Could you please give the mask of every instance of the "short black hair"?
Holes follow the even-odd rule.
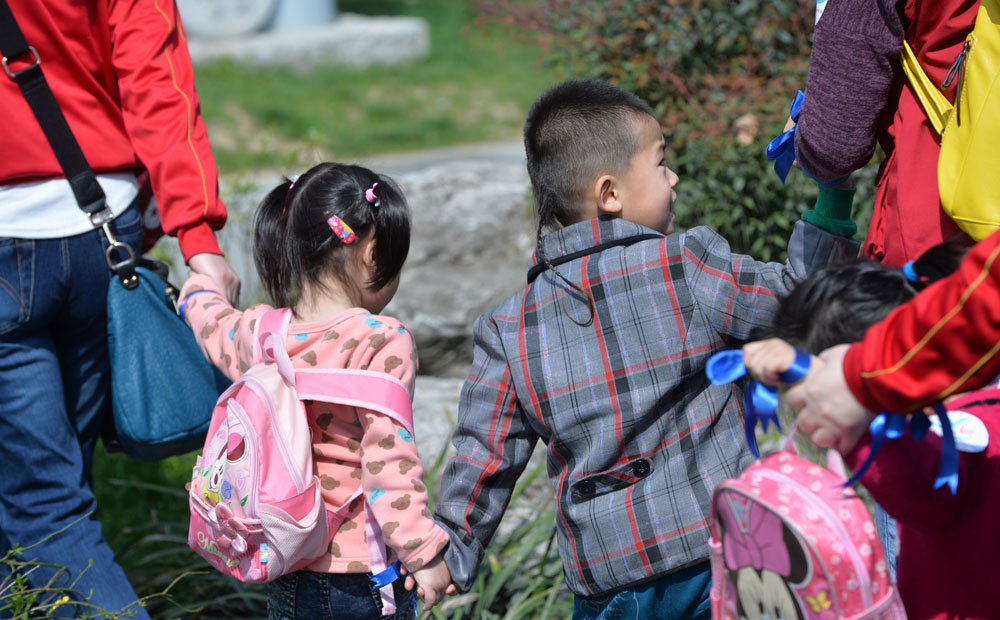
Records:
[[[541,241],[544,229],[555,225],[568,226],[580,220],[580,209],[588,184],[604,173],[618,174],[625,171],[642,145],[639,130],[639,119],[645,116],[653,118],[652,111],[647,104],[629,91],[602,81],[593,79],[572,79],[559,84],[543,92],[532,105],[524,126],[524,141],[528,170],[539,220],[536,238],[536,252],[540,260],[557,276],[587,300],[590,316],[586,324],[593,320],[593,301],[590,295],[555,269],[543,251]]]
[[[555,224],[566,225],[577,222],[579,204],[589,183],[605,172],[617,173],[625,170],[641,146],[637,121],[644,116],[653,117],[650,107],[631,92],[603,81],[592,79],[572,79],[559,84],[543,92],[532,105],[524,126],[524,141],[528,168],[541,227]]]
[[[375,242],[374,251],[375,273],[371,281],[364,284],[371,290],[378,290],[393,281],[400,272],[408,253],[410,238],[410,220],[408,206],[401,192],[391,179],[361,166],[327,162],[316,165],[293,182],[287,179],[268,194],[258,207],[254,223],[253,256],[262,283],[275,305],[281,307],[292,307],[301,292],[303,283],[320,284],[323,274],[332,273],[346,281],[345,266],[347,258],[358,245],[344,243],[331,229],[326,220],[335,215],[349,225],[359,240],[372,236]],[[378,206],[367,200],[365,192],[373,187]]]

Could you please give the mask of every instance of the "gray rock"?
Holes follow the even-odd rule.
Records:
[[[535,238],[535,223],[529,195],[529,185],[520,144],[514,142],[378,158],[361,163],[393,176],[407,197],[413,221],[410,252],[402,274],[400,289],[385,313],[398,318],[413,331],[420,351],[421,374],[465,378],[472,356],[471,331],[474,319],[523,287]],[[242,302],[244,306],[267,300],[255,272],[252,256],[252,217],[258,201],[282,179],[282,173],[271,171],[243,179],[227,179],[221,187],[230,215],[226,226],[218,235],[223,251],[243,281]],[[174,239],[163,239],[155,252],[173,264],[173,280],[179,284],[187,275]],[[302,171],[286,171],[290,176]]]
[[[425,58],[430,52],[429,26],[423,18],[401,16],[373,17],[344,13],[331,22],[314,28],[270,31],[220,38],[190,38],[188,44],[192,60],[197,63],[226,58],[262,66],[280,65],[305,72],[321,63],[339,64],[357,68],[362,68],[378,64],[399,64]]]

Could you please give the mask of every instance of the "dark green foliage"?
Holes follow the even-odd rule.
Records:
[[[575,76],[600,78],[633,91],[649,103],[661,121],[667,140],[669,163],[679,175],[678,227],[710,225],[731,241],[734,251],[752,253],[757,259],[772,260],[781,257],[792,225],[815,198],[815,184],[794,170],[784,188],[763,156],[766,143],[781,131],[788,115],[788,106],[797,89],[805,89],[814,19],[814,0],[524,0],[514,3],[496,0],[477,0],[483,18],[519,26],[549,49],[549,61]],[[861,190],[855,204],[861,206],[872,193]]]

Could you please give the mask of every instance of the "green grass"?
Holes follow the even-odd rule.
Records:
[[[540,48],[520,40],[518,33],[494,25],[476,24],[474,7],[466,0],[341,0],[340,11],[378,15],[408,15],[427,19],[431,33],[430,57],[401,66],[378,66],[360,70],[324,65],[304,75],[286,68],[259,68],[224,60],[196,67],[196,82],[215,155],[222,173],[239,172],[255,168],[303,165],[324,159],[350,159],[385,152],[395,152],[481,141],[517,139],[531,101],[558,77],[554,70],[543,64]]]
[[[99,446],[95,460],[95,478],[105,535],[115,550],[116,557],[140,596],[147,597],[146,605],[153,618],[262,618],[266,616],[266,587],[243,584],[214,571],[186,545],[189,515],[184,484],[190,480],[194,457],[193,453],[156,463],[136,463],[119,454],[109,455]],[[436,620],[461,620],[466,618],[558,620],[571,617],[573,600],[564,582],[562,564],[556,549],[555,509],[551,497],[528,500],[522,496],[532,481],[544,475],[544,463],[540,463],[520,479],[511,497],[511,508],[506,521],[511,526],[491,543],[476,580],[468,593],[448,599],[430,615]],[[445,462],[446,442],[434,463],[424,463],[430,505],[434,504]],[[35,608],[55,602],[58,592],[35,603]],[[160,594],[169,589],[167,597]]]

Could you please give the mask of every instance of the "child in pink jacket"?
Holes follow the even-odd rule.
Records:
[[[417,361],[414,339],[396,319],[378,315],[397,290],[400,270],[408,252],[410,225],[406,201],[390,180],[363,167],[326,163],[313,167],[294,182],[284,181],[263,200],[255,215],[253,249],[258,274],[276,306],[294,310],[285,345],[295,368],[361,369],[388,373],[408,386],[412,397]],[[427,508],[427,492],[414,439],[404,427],[383,414],[350,406],[306,402],[314,459],[327,509],[337,510],[360,484],[385,537],[391,561],[398,558],[415,579],[428,608],[438,601],[451,580],[441,554],[449,539]],[[283,576],[268,585],[270,618],[383,618],[380,601],[371,582],[363,501],[355,501],[324,554],[306,569]],[[207,275],[192,274],[181,292],[182,313],[209,359],[231,378],[238,378],[253,362],[254,325],[271,306],[260,304],[241,312],[232,307]],[[399,579],[393,584],[399,611],[390,618],[413,618],[412,595]]]

